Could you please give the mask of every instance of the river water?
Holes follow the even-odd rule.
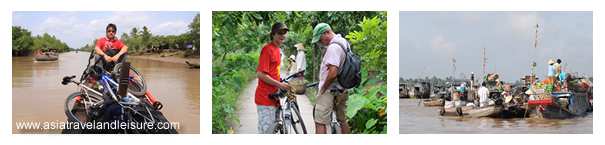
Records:
[[[504,134],[508,133],[517,134],[588,134],[593,133],[593,118],[591,113],[586,116],[569,119],[550,119],[528,118],[501,119],[491,118],[473,118],[451,117],[443,117],[438,114],[440,107],[424,107],[418,99],[399,99],[399,119],[400,117],[399,126],[401,134],[465,134],[485,133],[492,134]]]
[[[18,123],[36,122],[43,123],[64,122],[66,119],[63,107],[66,97],[73,92],[77,91],[77,87],[72,84],[65,86],[60,84],[61,78],[68,75],[76,75],[78,80],[87,63],[87,60],[90,53],[79,52],[81,53],[70,52],[60,54],[58,61],[48,62],[41,62],[33,61],[33,57],[12,57],[12,107],[13,133],[60,133],[60,130],[56,129],[25,130],[16,128]],[[156,98],[163,103],[164,107],[161,111],[170,122],[178,123],[179,129],[179,133],[186,133],[195,134],[199,133],[199,116],[200,112],[199,107],[199,83],[199,69],[188,69],[185,64],[169,63],[157,61],[141,59],[136,59],[130,56],[129,60],[134,67],[138,69],[145,79],[148,87]]]

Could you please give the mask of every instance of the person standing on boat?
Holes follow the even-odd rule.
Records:
[[[555,66],[554,64],[555,68],[556,76],[558,84],[560,89],[559,91],[567,91],[568,83],[567,85],[567,80],[568,74],[565,72],[563,70],[561,63],[562,63],[561,59],[557,59]]]
[[[547,78],[549,83],[553,83],[555,80],[555,65],[554,67],[555,61],[551,59],[548,62]]]
[[[278,88],[289,90],[290,86],[286,83],[280,82],[281,49],[279,48],[285,41],[289,30],[286,25],[280,22],[273,24],[270,34],[269,34],[271,41],[263,46],[260,55],[258,65],[256,69],[257,77],[259,79],[255,94],[255,103],[257,106],[258,121],[257,132],[260,134],[272,134],[276,125],[276,120],[277,102],[269,97],[272,93],[278,92]]]
[[[481,86],[478,90],[479,99],[479,103],[480,105],[478,106],[482,107],[487,106],[489,102],[488,95],[489,97],[489,91],[486,86],[486,84],[487,83],[483,82],[482,81]]]
[[[95,49],[95,60],[101,59],[100,64],[102,67],[112,71],[112,68],[107,68],[109,64],[115,64],[123,62],[126,60],[127,56],[128,47],[120,40],[116,36],[117,31],[117,27],[114,23],[109,23],[106,27],[106,36],[101,38],[97,39]]]

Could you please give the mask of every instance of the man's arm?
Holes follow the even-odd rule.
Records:
[[[279,81],[273,79],[267,74],[263,72],[257,71],[257,76],[260,80],[269,84],[273,86],[279,87],[280,88],[289,90],[288,89],[290,88],[287,84],[279,82]]]
[[[100,47],[96,46],[95,47],[95,53],[99,55],[104,56],[106,55],[101,49]]]
[[[117,55],[116,53],[116,55],[112,57],[113,61],[116,61],[117,62],[121,56],[127,52],[128,47],[125,45],[124,45],[118,53]]]
[[[95,47],[95,53],[101,56],[105,61],[109,61],[110,59],[110,57],[103,52],[100,47],[96,46]]]
[[[325,81],[321,87],[320,85],[320,94],[324,94],[325,92],[332,83],[336,78],[338,70],[338,68],[337,66],[328,64],[328,75]]]

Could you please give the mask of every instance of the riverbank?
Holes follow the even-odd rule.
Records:
[[[132,58],[143,59],[158,61],[171,63],[186,64],[186,60],[187,61],[193,64],[198,64],[200,63],[199,58],[186,58],[175,56],[165,56],[158,54],[147,54],[143,55],[129,55],[128,57]]]
[[[131,58],[141,59],[152,60],[157,61],[170,63],[187,64],[186,61],[192,64],[198,64],[199,66],[200,60],[199,62],[199,57],[194,57],[186,58],[179,55],[174,54],[172,55],[165,53],[161,54],[129,54],[128,57]],[[12,56],[13,58],[18,57],[35,57],[33,56],[35,55],[31,54],[30,55],[18,56]],[[69,51],[67,52],[60,52],[63,53],[68,53],[73,51]],[[78,51],[81,52],[86,52],[84,51]]]

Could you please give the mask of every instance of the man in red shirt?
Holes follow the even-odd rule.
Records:
[[[126,62],[127,51],[128,47],[121,41],[115,36],[117,32],[117,28],[115,24],[110,23],[106,27],[106,36],[101,38],[97,39],[95,47],[95,65],[105,69],[106,70],[112,72],[115,65],[122,62]],[[120,120],[122,115],[122,107],[113,101],[113,99],[108,95],[104,95],[104,115],[102,120],[109,122],[116,120]],[[108,132],[111,133],[118,132],[121,130],[112,130]]]
[[[97,39],[95,49],[95,60],[101,59],[100,65],[104,67],[108,67],[107,63],[108,64],[114,64],[122,62],[126,60],[128,47],[121,41],[115,36],[117,32],[117,28],[115,24],[110,23],[106,27],[106,36],[101,38]],[[113,68],[105,68],[110,71]]]
[[[270,34],[271,41],[264,46],[261,51],[258,65],[256,70],[258,79],[259,79],[255,94],[255,102],[257,106],[258,120],[258,133],[263,134],[271,134],[274,132],[277,102],[269,97],[270,94],[277,92],[278,88],[285,89],[291,89],[286,83],[280,82],[281,51],[279,47],[285,40],[287,35],[286,35],[289,30],[285,24],[278,22],[272,26]]]

